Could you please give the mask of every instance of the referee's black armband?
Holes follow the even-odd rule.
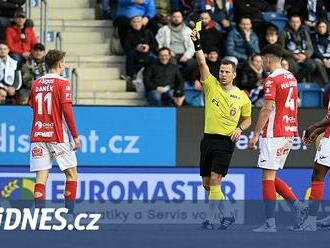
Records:
[[[193,42],[194,46],[194,48],[196,52],[202,49],[201,47],[200,40],[201,39],[197,39],[197,40]]]

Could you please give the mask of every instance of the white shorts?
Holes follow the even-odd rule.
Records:
[[[76,155],[74,150],[73,152],[73,146],[70,142],[64,143],[49,143],[38,142],[34,143],[31,143],[30,156],[30,171],[38,171],[42,170],[51,169],[53,160],[54,158],[62,171],[63,171],[69,168],[76,167],[77,165],[77,160]]]
[[[319,147],[318,147],[314,161],[318,163],[319,164],[330,167],[330,139],[328,138],[322,138],[320,141]]]
[[[293,138],[289,137],[278,137],[274,138],[261,138],[260,143],[260,152],[258,160],[258,167],[266,169],[275,170],[283,169],[286,159],[291,149],[293,141]]]

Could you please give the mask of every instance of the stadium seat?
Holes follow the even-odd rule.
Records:
[[[301,102],[301,107],[311,108],[315,107],[321,107],[322,105],[322,101],[324,93],[322,88],[316,83],[299,83],[298,85],[299,95]]]
[[[286,16],[285,15],[274,12],[263,12],[263,19],[268,22],[270,22],[278,27],[280,33],[283,29],[284,29],[286,25],[288,20]]]

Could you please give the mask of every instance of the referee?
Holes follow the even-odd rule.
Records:
[[[247,95],[242,91],[233,85],[233,81],[236,76],[236,66],[232,61],[226,60],[222,60],[219,72],[219,82],[210,72],[204,54],[201,48],[199,32],[193,30],[191,36],[195,49],[195,53],[200,72],[205,98],[205,121],[204,136],[201,141],[200,148],[201,153],[200,158],[200,173],[204,187],[209,193],[209,215],[207,220],[203,222],[203,228],[208,229],[214,229],[211,219],[214,219],[220,200],[224,200],[224,196],[221,190],[221,179],[226,176],[235,146],[235,142],[239,140],[241,133],[251,125],[251,103]],[[222,202],[221,207],[223,217],[220,223],[220,229],[225,229],[235,221],[233,214],[225,206],[225,202]]]

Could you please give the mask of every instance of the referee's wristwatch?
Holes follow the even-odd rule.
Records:
[[[241,131],[242,133],[244,131],[242,127],[239,125],[238,127]]]

